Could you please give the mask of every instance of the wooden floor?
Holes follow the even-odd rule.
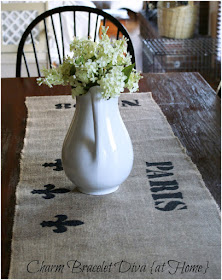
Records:
[[[143,39],[140,34],[140,23],[138,18],[136,14],[134,13],[128,12],[130,19],[125,21],[124,24],[124,25],[129,33],[134,47],[136,62],[136,67],[138,71],[145,72],[144,70],[143,63],[143,58],[142,39]],[[205,80],[207,81],[212,88],[216,91],[218,87],[220,81],[217,80],[219,79],[215,79],[215,80],[207,76],[203,75]]]

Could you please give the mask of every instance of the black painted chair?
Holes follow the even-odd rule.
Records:
[[[103,25],[107,27],[107,21],[109,21],[116,26],[116,40],[123,34],[128,40],[128,51],[132,56],[132,63],[135,63],[135,56],[133,47],[132,42],[128,33],[123,25],[115,18],[109,14],[99,9],[90,7],[80,6],[64,6],[49,10],[41,14],[35,19],[34,19],[26,29],[22,37],[18,46],[16,66],[16,77],[21,77],[22,61],[23,57],[25,69],[26,67],[27,76],[30,77],[31,75],[29,67],[28,57],[32,52],[33,56],[33,62],[36,66],[36,70],[37,76],[41,77],[41,74],[39,60],[39,52],[36,50],[39,44],[34,37],[34,33],[37,34],[36,29],[39,24],[42,24],[44,33],[45,48],[46,58],[48,61],[48,65],[51,69],[52,66],[51,51],[49,44],[49,37],[54,40],[58,57],[58,64],[61,64],[66,54],[65,52],[64,39],[64,27],[62,21],[62,15],[67,12],[72,12],[73,18],[73,36],[76,36],[76,31],[78,28],[76,20],[76,12],[83,12],[88,14],[88,22],[81,22],[81,25],[84,24],[88,25],[88,34],[85,34],[85,37],[89,36],[92,32],[91,20],[92,16],[96,17],[95,26],[93,26],[94,30],[94,36],[93,40],[95,41],[99,36],[98,31],[99,19],[103,19]],[[60,23],[60,28],[55,28],[55,14],[58,18],[56,24]],[[30,43],[29,48],[27,51],[25,43],[28,39]],[[49,33],[49,23],[51,28],[51,36]]]

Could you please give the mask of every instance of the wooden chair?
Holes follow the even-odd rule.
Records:
[[[45,51],[47,63],[48,67],[52,68],[51,50],[49,44],[49,23],[51,27],[51,39],[54,34],[53,40],[54,38],[58,56],[58,63],[61,64],[66,54],[65,52],[64,39],[64,28],[61,15],[67,12],[72,12],[73,16],[73,36],[76,36],[76,31],[78,27],[76,23],[76,12],[83,12],[88,14],[88,22],[82,22],[81,24],[88,24],[88,33],[86,36],[92,35],[91,16],[96,14],[96,22],[94,27],[94,42],[97,38],[98,34],[97,34],[99,18],[102,18],[103,25],[106,26],[106,21],[112,22],[116,27],[116,39],[120,38],[121,34],[125,36],[128,40],[128,51],[132,56],[132,63],[135,63],[135,56],[133,47],[132,42],[128,33],[123,25],[115,18],[109,14],[99,9],[90,7],[80,6],[64,6],[49,10],[41,14],[35,19],[34,19],[26,29],[22,37],[18,46],[16,66],[16,77],[21,77],[22,59],[23,57],[24,61],[24,65],[29,78],[31,75],[28,60],[28,55],[29,57],[31,52],[34,56],[33,57],[34,64],[36,64],[37,76],[41,77],[41,74],[39,60],[39,53],[37,50],[39,44],[34,37],[33,32],[37,25],[42,23],[43,35],[41,31],[38,36],[44,37],[45,45]],[[55,28],[55,20],[52,16],[57,15],[60,25],[60,30],[56,30],[59,28]],[[28,51],[25,43],[28,38],[30,42]],[[57,38],[59,34],[61,38]],[[59,44],[59,39],[62,44]]]

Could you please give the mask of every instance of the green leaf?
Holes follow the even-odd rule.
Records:
[[[125,76],[127,76],[126,80],[123,82],[127,83],[129,79],[129,77],[131,73],[133,68],[134,68],[135,64],[134,62],[133,64],[126,67],[121,71],[123,72]]]
[[[83,56],[81,56],[74,61],[76,62],[74,63],[79,64],[84,62],[84,60]]]
[[[92,61],[95,61],[96,60],[96,56],[94,55],[95,56],[91,57]]]
[[[70,69],[70,74],[72,77],[75,73],[76,71],[76,69],[75,65],[72,65]]]

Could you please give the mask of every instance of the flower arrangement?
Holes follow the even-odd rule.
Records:
[[[140,73],[136,72],[131,61],[131,55],[127,51],[127,39],[124,37],[118,40],[111,40],[106,33],[108,28],[107,29],[103,28],[101,38],[97,43],[89,39],[79,39],[76,36],[70,45],[70,51],[73,52],[73,56],[67,56],[64,60],[63,64],[60,65],[51,69],[43,69],[44,78],[37,78],[38,85],[45,84],[51,87],[54,85],[71,85],[73,98],[80,95],[86,94],[90,88],[97,85],[101,87],[102,91],[102,97],[106,99],[118,96],[126,88],[131,92],[136,92],[138,89],[138,82],[141,77]]]

